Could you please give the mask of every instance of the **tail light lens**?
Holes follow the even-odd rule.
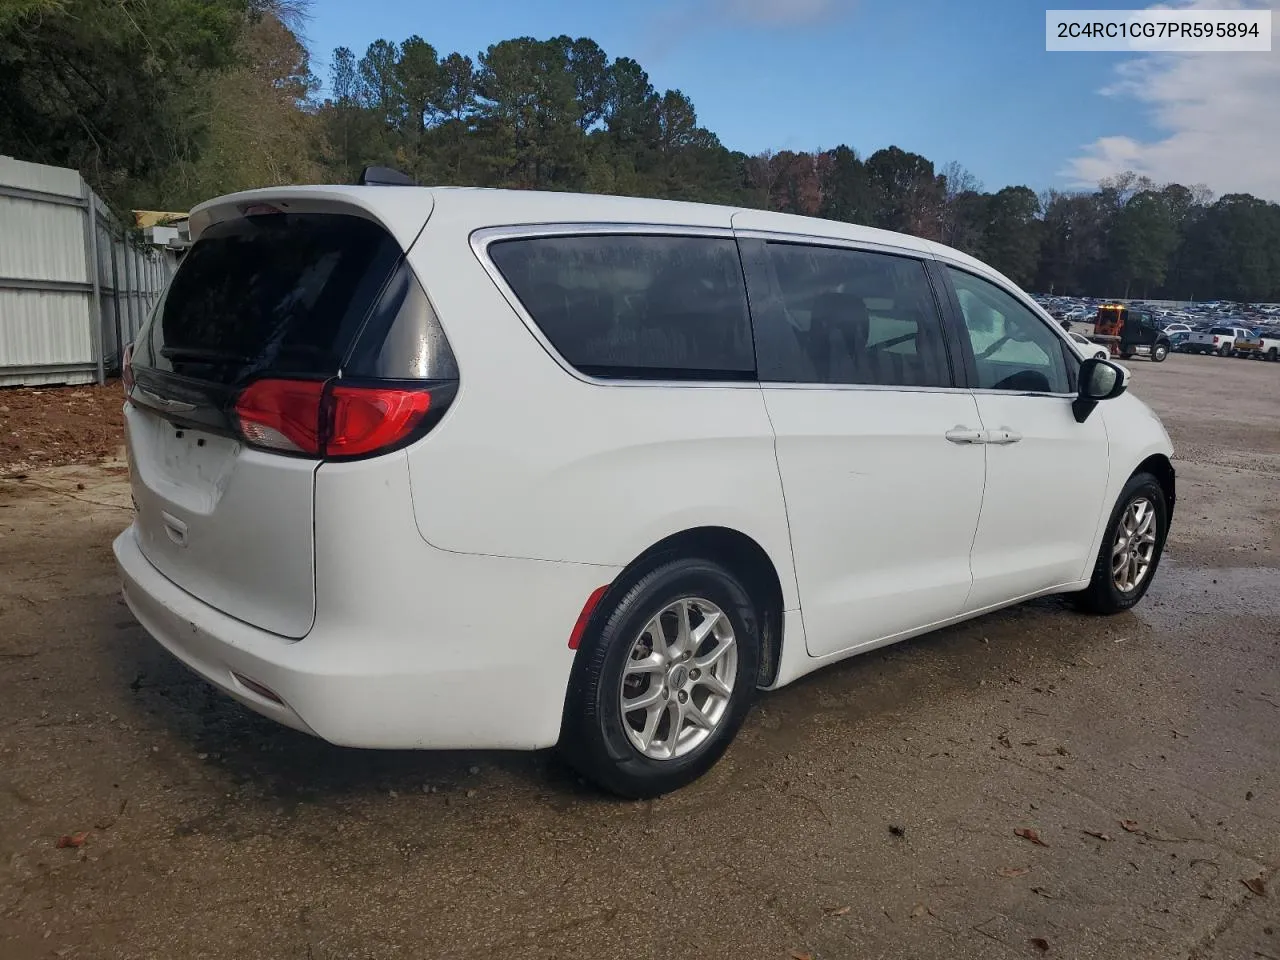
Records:
[[[395,446],[416,432],[432,409],[431,387],[368,386],[318,381],[266,379],[254,382],[241,393],[235,406],[241,434],[249,444],[267,449],[325,457],[352,457],[372,454]]]
[[[249,444],[270,449],[314,455],[322,455],[320,414],[325,384],[321,381],[264,379],[254,382],[241,393],[235,407],[241,433]]]
[[[122,384],[126,397],[130,396],[135,381],[132,362],[133,352],[133,344],[129,343],[124,348],[122,356],[121,369]]]

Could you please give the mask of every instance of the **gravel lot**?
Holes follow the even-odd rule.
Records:
[[[584,788],[549,755],[371,753],[335,748],[259,719],[196,680],[145,636],[119,600],[108,544],[130,518],[126,471],[119,462],[33,467],[15,443],[0,462],[0,490],[0,958],[467,958],[472,957],[943,958],[1280,958],[1280,735],[1280,365],[1175,355],[1162,366],[1134,360],[1135,390],[1161,412],[1179,450],[1180,500],[1166,559],[1148,599],[1136,612],[1107,620],[1080,617],[1059,600],[1040,601],[855,659],[763,698],[723,763],[701,784],[654,802],[620,803]],[[91,440],[59,439],[92,455],[106,442],[94,425]],[[41,391],[51,411],[65,394]]]

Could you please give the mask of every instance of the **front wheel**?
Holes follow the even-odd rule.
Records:
[[[1088,588],[1076,597],[1078,605],[1088,612],[1106,615],[1120,613],[1133,607],[1142,599],[1150,585],[1160,561],[1168,532],[1168,511],[1163,489],[1153,474],[1139,473],[1132,477],[1124,487],[1107,527]]]
[[[760,619],[742,583],[729,570],[710,560],[687,558],[670,561],[648,572],[613,603],[583,641],[567,701],[561,753],[585,778],[610,791],[629,798],[651,798],[687,785],[709,770],[726,750],[747,715],[755,690],[760,654]]]
[[[1168,347],[1163,344],[1157,344],[1153,349],[1151,357],[1154,362],[1162,362],[1168,357]]]

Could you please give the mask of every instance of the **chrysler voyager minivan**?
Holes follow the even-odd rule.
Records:
[[[1072,593],[1085,610],[1114,614],[1140,601],[1157,570],[1176,498],[1169,437],[1153,413],[1127,390],[1124,368],[1077,353],[1062,328],[1009,280],[971,257],[929,241],[849,224],[701,204],[534,192],[368,185],[266,189],[213,199],[191,213],[192,247],[132,348],[126,371],[127,443],[136,516],[114,544],[127,602],[145,629],[189,668],[257,712],[337,744],[377,748],[544,748],[556,745],[587,778],[624,796],[650,796],[685,785],[710,768],[729,745],[755,696],[840,659],[1040,595]]]

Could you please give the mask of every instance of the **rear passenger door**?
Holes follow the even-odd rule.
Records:
[[[981,426],[974,397],[953,382],[949,343],[925,262],[908,254],[795,241],[753,234],[739,236],[756,333],[758,371],[775,436],[809,654],[819,657],[847,651],[961,614],[971,584],[970,551],[979,516],[985,476]]]

